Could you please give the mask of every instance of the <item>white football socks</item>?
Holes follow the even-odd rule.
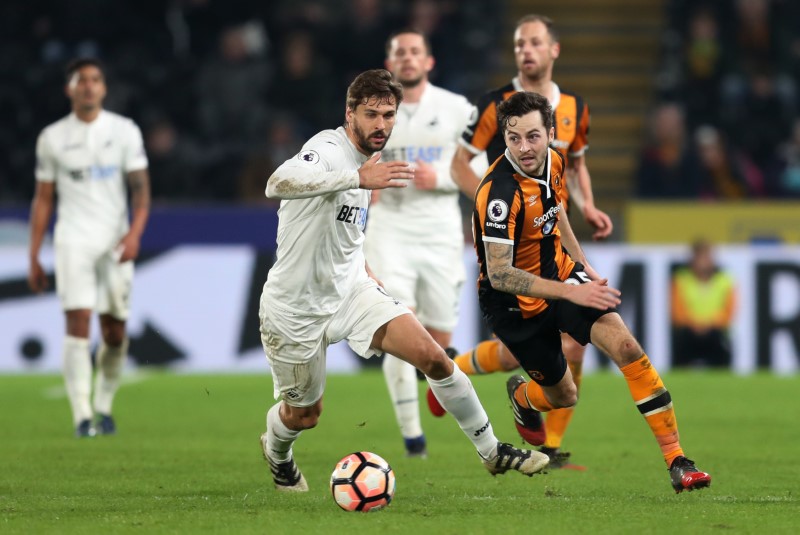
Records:
[[[486,413],[479,400],[471,382],[468,377],[456,365],[451,376],[441,380],[427,379],[434,394],[444,409],[456,419],[463,432],[473,443],[481,456],[485,459],[493,458],[496,454],[498,441],[494,433]]]
[[[120,346],[115,347],[107,346],[103,341],[97,351],[96,362],[98,371],[95,380],[94,403],[94,409],[97,414],[111,415],[113,399],[120,383],[120,375],[126,359],[129,342],[127,336]]]
[[[71,406],[75,425],[86,419],[91,420],[93,415],[90,401],[91,393],[92,368],[88,339],[75,337],[67,335],[64,340],[63,353],[63,372],[66,390]]]
[[[394,356],[387,353],[384,357],[382,368],[401,434],[405,438],[417,438],[423,434],[420,418],[418,384],[414,366]]]
[[[275,404],[268,410],[266,418],[267,430],[266,437],[266,449],[265,453],[275,462],[284,462],[289,461],[292,457],[292,445],[299,436],[301,432],[292,430],[286,427],[279,415],[280,408],[282,401]]]

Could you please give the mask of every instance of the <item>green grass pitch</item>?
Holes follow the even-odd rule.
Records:
[[[374,370],[356,376],[329,376],[321,425],[303,434],[295,446],[295,456],[310,485],[310,493],[288,495],[275,493],[258,445],[266,408],[273,402],[269,375],[234,376],[143,374],[119,391],[115,412],[119,428],[118,436],[75,440],[59,376],[3,376],[0,384],[0,533],[252,533],[283,534],[329,533],[502,534],[535,533],[797,533],[800,528],[800,377],[750,376],[694,372],[668,373],[664,379],[675,401],[683,445],[688,456],[713,475],[711,489],[674,495],[657,444],[633,405],[622,377],[607,372],[586,376],[580,402],[564,445],[586,472],[562,470],[529,478],[513,473],[493,478],[484,470],[473,449],[451,418],[434,419],[423,406],[423,424],[429,440],[429,459],[406,459],[382,377]],[[367,514],[343,512],[333,503],[327,482],[339,458],[358,449],[377,452],[392,464],[398,481],[394,503],[381,512]],[[505,374],[473,378],[499,438],[519,444],[505,396]]]

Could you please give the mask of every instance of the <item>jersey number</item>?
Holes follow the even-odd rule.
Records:
[[[577,285],[590,282],[591,280],[587,274],[583,271],[578,271],[573,274],[578,278],[569,278],[563,282],[567,284]]]

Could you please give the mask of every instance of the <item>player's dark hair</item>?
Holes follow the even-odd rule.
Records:
[[[508,99],[504,101],[497,106],[497,119],[502,131],[505,132],[509,124],[509,120],[513,117],[521,117],[535,111],[541,113],[543,125],[548,133],[554,122],[553,115],[553,109],[546,97],[534,92],[521,91],[515,93]]]
[[[392,40],[402,34],[410,34],[419,35],[422,39],[428,56],[432,54],[432,47],[429,38],[421,31],[411,27],[406,27],[391,33],[386,42],[385,49],[387,55],[390,53]]]
[[[84,67],[89,66],[93,66],[97,68],[105,78],[105,69],[101,61],[95,58],[88,58],[84,57],[75,59],[69,62],[64,70],[66,82],[69,82],[75,73]]]
[[[372,69],[364,72],[358,75],[349,86],[347,92],[346,104],[349,109],[355,110],[358,105],[368,102],[369,100],[376,99],[381,103],[390,102],[393,98],[396,108],[403,101],[403,90],[401,85],[395,81],[391,73],[384,69]]]
[[[524,24],[538,22],[540,22],[545,25],[553,43],[559,42],[559,34],[554,25],[554,21],[549,17],[537,14],[529,14],[520,18],[515,25],[515,31],[520,28]]]

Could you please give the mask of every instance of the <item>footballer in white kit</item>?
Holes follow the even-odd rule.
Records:
[[[132,120],[102,109],[94,121],[86,124],[73,113],[46,127],[40,135],[37,144],[36,179],[41,182],[54,182],[58,199],[54,238],[56,253],[56,288],[64,310],[91,308],[102,314],[108,313],[125,320],[128,314],[128,297],[133,274],[133,261],[119,262],[118,244],[129,229],[126,185],[124,175],[131,171],[147,169],[148,163],[140,130]]]
[[[281,394],[297,406],[311,406],[321,398],[325,382],[325,352],[328,345],[345,339],[357,354],[368,357],[377,353],[369,350],[373,335],[384,323],[410,310],[388,295],[367,273],[362,247],[370,194],[368,190],[359,188],[358,170],[369,158],[358,151],[348,138],[343,127],[334,130],[321,131],[305,144],[300,153],[280,166],[272,177],[286,177],[292,188],[305,183],[309,195],[317,193],[306,179],[327,173],[327,194],[281,201],[279,212],[276,262],[270,270],[263,291],[260,306],[262,341],[272,369],[276,400]],[[283,196],[278,178],[271,178],[266,194],[271,197]],[[297,365],[308,366],[308,373],[294,374]]]
[[[54,235],[56,290],[66,316],[67,332],[64,347],[64,375],[78,437],[94,436],[94,423],[102,434],[112,434],[117,430],[110,411],[128,345],[125,329],[133,274],[133,259],[138,255],[140,240],[149,212],[149,190],[148,163],[140,130],[132,120],[101,108],[106,91],[102,68],[96,60],[84,59],[73,62],[67,69],[67,92],[72,104],[72,113],[45,128],[39,136],[36,149],[37,161],[35,173],[37,187],[31,214],[31,235],[29,284],[34,291],[43,291],[48,281],[38,259],[39,250],[57,198],[57,214]],[[99,313],[103,341],[97,352],[97,374],[93,405],[90,401],[92,371],[89,350],[89,324],[92,312]],[[130,224],[127,198],[129,189],[134,215]]]
[[[451,331],[456,327],[459,291],[465,277],[462,258],[464,245],[462,219],[459,204],[460,191],[450,176],[450,164],[459,136],[468,122],[473,106],[463,97],[427,83],[418,104],[404,103],[398,108],[398,118],[393,134],[382,153],[382,159],[405,161],[416,166],[427,164],[433,168],[436,183],[428,190],[411,185],[407,188],[383,191],[371,209],[365,244],[365,254],[370,265],[393,295],[415,310],[421,323],[436,330]]]
[[[414,183],[407,188],[381,191],[372,205],[364,250],[370,266],[382,280],[388,292],[413,309],[420,322],[443,348],[449,348],[452,332],[457,325],[460,290],[465,278],[463,255],[464,242],[461,211],[459,205],[460,190],[450,176],[450,165],[461,134],[470,121],[474,108],[466,98],[431,84],[427,76],[435,64],[425,35],[412,30],[401,30],[388,38],[386,66],[404,86],[405,98],[399,109],[393,134],[382,153],[382,159],[408,162],[416,168]],[[427,453],[419,412],[418,384],[414,367],[387,353],[383,363],[383,371],[408,456],[426,457]]]
[[[387,350],[424,372],[434,393],[454,418],[480,455],[486,468],[493,474],[514,470],[530,475],[546,467],[546,457],[499,442],[468,378],[457,368],[404,304],[387,294],[368,267],[362,251],[370,190],[404,188],[415,173],[406,162],[384,162],[379,152],[390,137],[404,92],[388,71],[377,69],[359,74],[348,88],[344,127],[320,132],[305,144],[299,154],[284,163],[269,177],[266,196],[280,199],[276,260],[264,285],[259,310],[262,343],[271,368],[276,402],[266,413],[267,431],[261,435],[262,452],[269,465],[276,490],[307,492],[308,484],[294,461],[292,447],[302,431],[315,427],[321,414],[326,372],[325,355],[327,345],[345,339],[358,354],[367,357]]]

